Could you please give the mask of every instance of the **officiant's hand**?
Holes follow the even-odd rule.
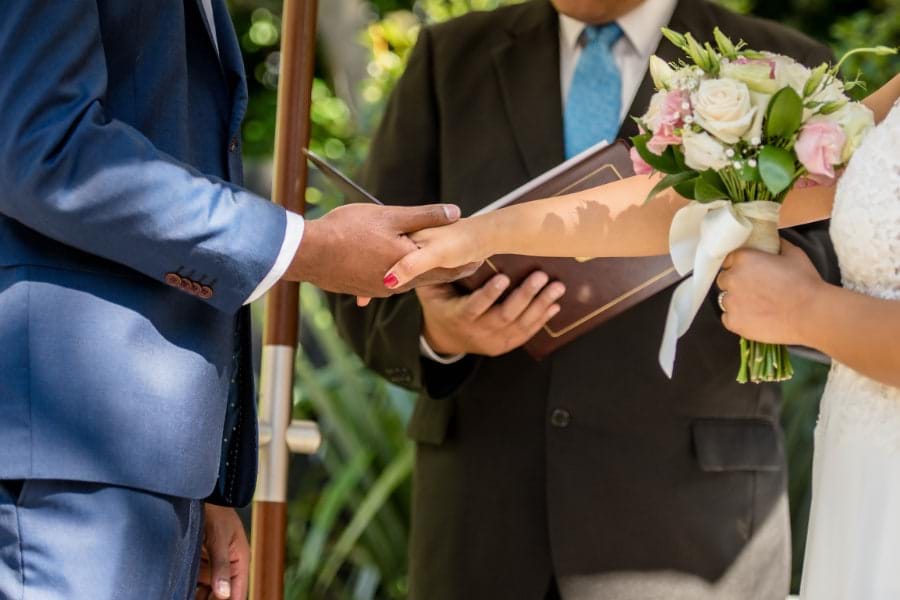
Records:
[[[384,275],[391,266],[408,254],[417,250],[417,245],[406,235],[425,229],[441,227],[457,221],[460,215],[459,207],[451,205],[433,205],[414,207],[390,207],[362,204],[352,204],[335,209],[319,219],[307,221],[299,249],[285,275],[286,280],[309,282],[327,291],[370,297],[383,297],[406,289],[410,286],[390,286]],[[457,269],[433,270],[415,283],[435,283],[453,281],[473,270],[471,265]]]
[[[460,295],[453,286],[446,285],[417,288],[416,292],[422,305],[424,317],[423,335],[431,348],[437,353],[446,355],[473,354],[499,356],[523,345],[535,335],[560,310],[557,302],[565,292],[564,284],[550,281],[544,272],[534,272],[502,302],[496,303],[510,285],[509,277],[497,274],[482,287],[468,295]]]

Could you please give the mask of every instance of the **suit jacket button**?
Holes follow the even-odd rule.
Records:
[[[231,153],[235,152],[238,146],[238,141],[236,137],[232,137],[229,143],[228,149]]]
[[[200,296],[202,290],[202,286],[198,283],[192,280],[191,285],[191,293],[196,296]]]
[[[210,299],[213,295],[213,289],[208,286],[201,286],[199,294],[198,294],[200,298],[205,299]]]
[[[189,278],[182,277],[181,280],[181,286],[180,284],[181,289],[188,293],[193,293],[193,283]]]
[[[561,409],[554,409],[551,415],[550,421],[552,426],[559,428],[565,428],[570,424],[571,420],[571,416],[569,412],[565,410]]]
[[[165,283],[171,286],[176,287],[181,287],[182,279],[180,276],[173,272],[165,274]]]

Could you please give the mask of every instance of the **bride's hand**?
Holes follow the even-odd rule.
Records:
[[[407,255],[392,267],[384,279],[385,286],[392,290],[402,288],[424,274],[437,269],[454,269],[472,264],[478,264],[493,254],[488,248],[478,226],[477,219],[461,219],[450,226],[422,230],[409,236],[419,248]]]
[[[804,334],[804,318],[826,284],[821,278],[807,255],[798,247],[782,239],[782,251],[779,256],[748,249],[738,250],[727,257],[717,281],[718,286],[722,292],[720,302],[724,310],[722,321],[727,329],[746,338],[771,343],[810,345]]]

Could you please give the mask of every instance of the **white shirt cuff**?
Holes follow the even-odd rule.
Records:
[[[287,210],[286,215],[285,234],[280,251],[272,268],[245,302],[245,305],[252,303],[261,297],[280,280],[291,264],[296,254],[303,236],[305,223],[303,217]]]
[[[450,365],[456,363],[465,358],[466,354],[449,355],[449,356],[439,354],[432,349],[426,340],[424,336],[420,336],[419,343],[421,355],[428,359],[443,365]]]

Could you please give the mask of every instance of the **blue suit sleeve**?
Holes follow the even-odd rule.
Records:
[[[0,113],[4,118],[0,136],[0,212],[51,239],[127,266],[159,281],[179,267],[204,274],[207,279],[216,281],[215,294],[206,301],[226,312],[236,312],[274,265],[284,237],[286,214],[280,207],[235,186],[203,175],[159,150],[136,129],[109,116],[103,105],[108,81],[96,2],[92,0],[43,1],[9,0],[4,3],[0,29],[0,55],[4,58],[0,77]]]

